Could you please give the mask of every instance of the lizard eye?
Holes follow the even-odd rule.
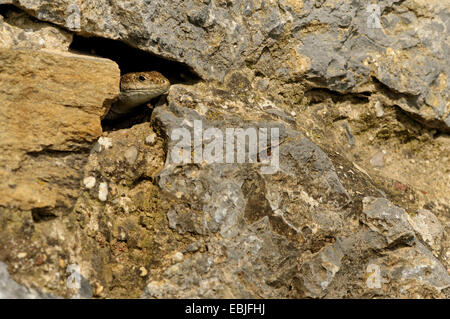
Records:
[[[138,77],[139,81],[143,82],[147,79],[143,76],[141,75]]]

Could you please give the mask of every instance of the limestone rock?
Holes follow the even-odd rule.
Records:
[[[372,166],[381,168],[384,167],[384,160],[385,152],[381,151],[378,151],[378,152],[374,154],[370,160],[370,163]]]
[[[10,276],[7,265],[0,261],[0,299],[54,299],[58,297],[52,295],[43,293],[39,291],[34,290],[21,285],[14,281]]]
[[[281,297],[296,296],[341,298],[345,296],[366,296],[374,293],[371,288],[384,296],[404,296],[403,284],[407,282],[415,288],[413,270],[430,265],[428,274],[421,283],[430,289],[415,289],[416,296],[426,296],[443,297],[442,291],[450,278],[441,264],[416,238],[403,209],[382,198],[366,197],[360,220],[368,227],[360,227],[345,218],[345,205],[349,195],[334,171],[334,166],[316,145],[290,131],[289,124],[273,119],[264,123],[253,121],[258,127],[270,125],[280,127],[280,171],[272,175],[260,175],[256,165],[241,164],[246,168],[240,170],[239,165],[219,164],[195,164],[178,166],[170,161],[170,151],[165,166],[158,176],[159,185],[164,192],[171,194],[179,200],[167,212],[169,227],[185,237],[189,232],[206,238],[207,252],[196,252],[194,256],[185,258],[183,262],[171,264],[146,286],[144,297],[161,298],[168,297]],[[153,120],[164,136],[170,137],[170,132],[178,126],[191,130],[196,120],[202,120],[204,127],[224,127],[223,122],[246,127],[244,105],[227,103],[244,118],[238,120],[226,111],[212,107],[215,98],[198,92],[193,87],[173,86],[169,95],[169,106],[156,109]],[[399,262],[398,266],[403,268],[404,276],[400,276],[374,261],[370,267],[364,261],[375,250],[384,252]],[[244,281],[227,281],[229,271],[240,273]],[[263,240],[262,234],[250,232],[255,228],[265,230],[270,241]],[[319,250],[309,238],[322,238]],[[258,243],[258,255],[246,251],[254,247],[255,239]],[[296,289],[288,294],[285,279]],[[326,241],[327,236],[338,237],[332,245]],[[245,287],[244,282],[258,283],[252,288]],[[368,269],[374,277],[360,276]],[[169,151],[176,143],[170,139],[168,146]],[[206,111],[200,108],[204,104],[211,105]],[[239,262],[235,264],[234,256],[239,256]],[[258,118],[258,112],[253,111],[253,116]],[[226,255],[220,255],[223,250],[228,251]],[[302,256],[297,260],[289,256]],[[390,286],[383,284],[390,279]],[[277,263],[285,259],[283,265]],[[189,107],[183,106],[184,100]]]
[[[204,79],[223,79],[230,70],[248,65],[266,76],[286,81],[299,80],[308,87],[325,88],[341,93],[352,92],[376,93],[379,89],[375,86],[380,82],[387,96],[389,105],[397,105],[424,124],[446,131],[450,130],[450,112],[448,104],[450,85],[448,80],[450,55],[448,43],[448,6],[438,0],[426,2],[414,0],[398,2],[387,0],[377,1],[378,14],[368,10],[372,2],[368,0],[355,3],[344,1],[321,3],[311,0],[297,1],[235,1],[231,4],[221,1],[188,1],[184,2],[161,0],[148,2],[98,1],[83,1],[78,4],[65,0],[51,3],[47,1],[3,0],[26,10],[42,21],[48,21],[76,32],[125,41],[136,47],[189,65]]]
[[[36,19],[32,18],[27,14],[23,12],[12,10],[8,10],[7,12],[0,16],[0,47],[7,48],[42,50],[52,50],[67,51],[72,41],[73,35],[69,32],[54,26],[48,23],[41,22]]]
[[[382,235],[385,239],[388,246],[393,245],[411,245],[414,240],[414,232],[408,221],[406,212],[402,209],[394,205],[384,198],[369,198],[364,198],[363,203],[364,204],[362,221],[372,230]]]
[[[432,297],[434,292],[435,296],[443,297],[441,294],[442,290],[447,289],[450,285],[450,277],[447,271],[425,246],[418,242],[414,247],[407,247],[401,248],[382,257],[371,260],[370,263],[379,267],[376,274],[371,275],[379,277],[374,280],[379,282],[379,285],[367,286],[368,288],[372,289],[375,294],[381,293],[399,298],[417,298]]]
[[[414,298],[434,297],[441,298],[445,297],[442,291],[450,287],[450,277],[447,271],[440,261],[433,256],[432,252],[412,236],[404,219],[405,212],[385,199],[365,198],[366,214],[373,215],[370,224],[365,216],[361,220],[367,224],[369,230],[362,228],[351,234],[337,238],[336,242],[326,247],[303,264],[297,276],[296,286],[308,297],[320,297],[341,298],[350,294],[346,287],[347,283],[353,287],[350,295],[359,297],[386,296],[397,298],[409,297]],[[398,236],[405,233],[405,228],[407,234],[403,238],[410,238],[402,242],[397,240],[394,244],[389,240],[396,232]],[[372,256],[372,251],[382,252],[380,257]]]
[[[439,220],[433,213],[426,209],[422,209],[412,216],[408,215],[408,220],[412,227],[432,249],[432,250],[439,253],[441,241],[444,233],[444,230]]]
[[[346,1],[87,1],[1,0],[0,40],[5,48],[0,49],[0,238],[0,260],[7,262],[11,273],[0,262],[0,282],[11,296],[28,296],[33,286],[53,296],[73,297],[128,298],[450,298],[449,205],[447,195],[449,158],[448,117],[448,9],[438,1],[377,1],[381,16],[378,22],[366,12],[369,1],[354,3]],[[185,64],[201,77],[172,85],[167,95],[149,103],[140,123],[125,118],[124,123],[101,126],[101,121],[119,90],[119,66],[111,60],[65,52],[73,34],[95,36],[118,40],[162,58]],[[71,269],[79,269],[82,285],[77,292],[66,283]],[[116,59],[122,69],[125,56]],[[27,17],[20,8],[35,17]],[[51,48],[61,52],[43,52]]]

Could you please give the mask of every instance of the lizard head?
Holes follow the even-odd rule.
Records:
[[[158,72],[154,71],[149,72],[143,72],[127,73],[121,77],[120,86],[120,93],[116,100],[113,103],[109,112],[105,117],[107,119],[114,119],[120,117],[120,116],[129,112],[134,108],[151,100],[168,91],[170,87],[170,81]]]
[[[120,85],[121,89],[121,92],[127,93],[131,93],[135,92],[144,93],[149,96],[149,99],[156,97],[168,91],[170,84],[169,80],[160,73],[155,71],[151,71],[149,72],[141,72],[129,73],[122,76]]]

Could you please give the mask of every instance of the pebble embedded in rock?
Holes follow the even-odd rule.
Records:
[[[119,231],[119,235],[118,237],[120,241],[126,241],[127,237],[127,234],[125,230],[124,229],[120,229]]]
[[[125,151],[124,155],[126,160],[129,165],[133,165],[136,161],[138,154],[138,150],[135,146],[131,146]]]
[[[111,148],[113,144],[112,143],[112,139],[107,137],[100,137],[97,141],[100,146],[100,150],[98,151],[104,150],[102,149],[107,149]]]
[[[383,107],[379,101],[377,101],[374,106],[375,108],[377,118],[378,117],[382,117],[384,115],[384,111]]]
[[[352,146],[356,145],[355,144],[355,139],[352,133],[351,132],[350,128],[346,122],[343,123],[343,127],[345,130],[345,132],[347,136],[349,145]]]
[[[145,138],[145,144],[152,146],[156,143],[156,134],[153,133],[149,135]]]
[[[90,176],[83,178],[83,184],[84,184],[86,188],[90,189],[94,187],[96,183],[96,181],[95,177],[91,176]]]
[[[375,153],[370,160],[370,163],[372,166],[381,168],[384,167],[385,163],[384,162],[384,157],[385,153],[382,151],[378,151],[380,152]]]
[[[148,272],[145,267],[144,268],[143,266],[139,268],[140,272],[140,276],[142,277],[145,277],[148,273]]]
[[[101,182],[99,186],[99,190],[98,197],[100,201],[105,201],[107,200],[108,192],[108,187],[106,182]]]
[[[183,259],[183,253],[179,252],[176,252],[173,257],[174,262],[181,262]]]
[[[258,80],[256,84],[256,88],[261,91],[266,91],[269,85],[269,80],[267,78],[263,78],[263,79]]]

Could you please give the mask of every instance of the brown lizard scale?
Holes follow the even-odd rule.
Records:
[[[170,86],[170,81],[160,73],[155,71],[151,71],[149,72],[141,72],[127,73],[121,77],[120,86],[120,93],[117,99],[113,103],[109,112],[105,118],[108,119],[116,119],[132,111],[136,107],[145,103],[158,96],[167,92]]]

